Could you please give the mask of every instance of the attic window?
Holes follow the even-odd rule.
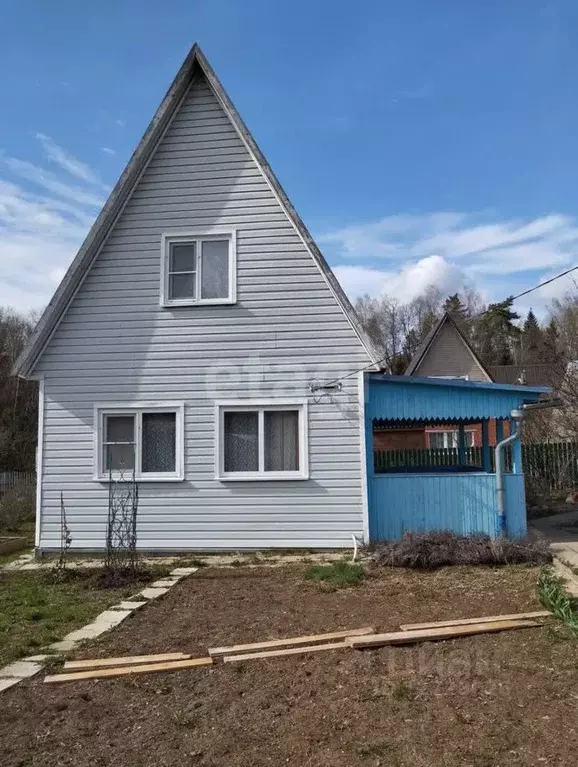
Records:
[[[161,306],[183,306],[221,304],[230,304],[236,301],[236,268],[236,240],[234,231],[212,230],[206,232],[190,232],[162,235],[162,261]]]

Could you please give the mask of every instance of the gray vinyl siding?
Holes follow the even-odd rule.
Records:
[[[357,375],[344,380],[342,393],[314,398],[309,391],[310,380],[328,379],[357,370],[371,361],[316,265],[205,81],[197,82],[191,88],[93,266],[40,359],[35,372],[43,375],[45,393],[40,550],[57,549],[60,538],[60,494],[62,490],[74,549],[99,549],[104,545],[109,486],[93,480],[95,403],[177,400],[185,402],[185,482],[140,483],[138,542],[142,549],[163,550],[350,546],[352,533],[363,534],[360,420]],[[223,483],[215,478],[215,400],[240,399],[309,399],[309,480]],[[237,304],[229,306],[160,308],[160,240],[162,232],[229,225],[237,230]]]
[[[458,334],[450,324],[446,323],[442,327],[430,346],[421,362],[413,373],[417,376],[464,376],[472,380],[489,381],[488,376]]]

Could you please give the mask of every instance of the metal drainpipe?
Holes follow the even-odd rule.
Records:
[[[506,537],[507,533],[507,524],[505,504],[504,468],[502,458],[505,447],[521,437],[525,413],[528,411],[560,407],[564,405],[561,399],[553,399],[540,402],[522,405],[521,409],[512,410],[511,415],[516,424],[516,429],[514,433],[497,444],[495,450],[496,486],[498,509],[499,528],[501,536]]]
[[[495,448],[496,487],[498,510],[498,517],[500,536],[507,537],[507,525],[505,503],[504,468],[502,457],[505,447],[521,437],[524,414],[522,410],[512,410],[511,415],[516,424],[515,432],[498,443]]]

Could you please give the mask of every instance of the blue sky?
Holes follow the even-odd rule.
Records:
[[[386,291],[406,300],[432,282],[449,293],[466,281],[492,300],[523,289],[578,262],[576,171],[578,167],[578,4],[570,0],[486,0],[482,3],[447,0],[367,1],[353,5],[342,0],[278,3],[265,0],[105,0],[89,4],[70,0],[0,0],[0,294],[0,304],[23,309],[44,306],[193,42],[198,41],[350,296]],[[568,289],[570,282],[562,280],[524,302],[542,311],[550,299]]]

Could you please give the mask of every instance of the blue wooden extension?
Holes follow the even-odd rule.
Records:
[[[498,537],[498,511],[496,498],[495,475],[484,473],[396,474],[376,474],[369,483],[370,541],[399,540],[405,532],[451,531],[462,536],[481,534]],[[508,499],[508,536],[512,538],[525,537],[527,530],[524,485],[524,477],[520,474],[506,474],[506,495]]]
[[[526,387],[446,379],[435,379],[367,374],[365,384],[365,417],[368,489],[369,542],[400,539],[406,532],[448,531],[465,536],[480,534],[496,537],[500,535],[495,474],[490,472],[488,430],[489,418],[507,419],[513,409],[518,409],[525,403],[536,402],[541,394],[550,392],[547,387]],[[460,454],[464,456],[463,423],[482,423],[484,471],[467,467],[446,467],[403,470],[398,468],[394,472],[375,474],[373,462],[373,428],[375,423],[402,426],[434,424],[454,424],[458,429]],[[513,539],[525,537],[527,531],[525,490],[518,443],[513,444],[513,472],[505,474],[507,536]],[[498,434],[502,431],[499,419]]]

